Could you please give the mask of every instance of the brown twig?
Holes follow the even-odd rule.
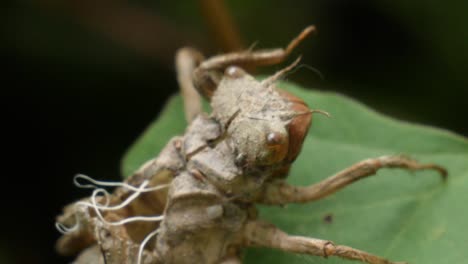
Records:
[[[244,47],[244,44],[238,29],[223,0],[201,0],[199,1],[203,15],[211,31],[213,36],[219,47],[221,47],[223,52],[241,51]]]

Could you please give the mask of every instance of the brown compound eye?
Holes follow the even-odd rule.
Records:
[[[238,78],[243,76],[247,73],[244,70],[239,67],[235,66],[230,66],[226,68],[224,73],[225,75],[226,76],[232,78]]]
[[[309,108],[305,102],[301,99],[287,92],[282,90],[277,90],[283,98],[291,103],[291,109],[300,115],[295,116],[291,119],[287,127],[289,136],[289,152],[285,161],[292,162],[296,159],[300,152],[305,138],[311,125],[312,115]],[[299,114],[301,113],[306,113],[304,114]]]

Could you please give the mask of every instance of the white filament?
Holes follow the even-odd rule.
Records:
[[[94,188],[91,198],[91,202],[87,202],[81,201],[76,203],[76,206],[83,206],[93,208],[101,222],[114,226],[127,224],[128,223],[138,221],[152,222],[161,221],[165,217],[160,215],[152,216],[136,216],[127,218],[114,222],[110,222],[104,219],[101,213],[101,210],[106,211],[110,211],[122,209],[136,199],[142,193],[156,191],[169,187],[169,184],[160,185],[154,187],[146,188],[150,181],[146,180],[138,187],[137,187],[121,182],[112,182],[98,181],[87,176],[86,175],[78,174],[73,179],[75,185],[80,188]],[[110,207],[110,196],[109,192],[102,188],[98,188],[99,186],[114,187],[121,187],[135,192],[121,203]],[[78,230],[79,226],[79,220],[75,212],[76,224],[71,227],[66,227],[64,224],[56,222],[55,227],[60,233],[65,234]],[[100,193],[104,199],[103,203],[98,203],[96,199]],[[78,181],[79,179],[84,179],[92,184],[83,184]]]
[[[78,230],[79,226],[79,222],[76,215],[75,214],[76,221],[75,225],[74,225],[71,227],[67,227],[63,224],[58,222],[55,222],[55,226],[56,228],[60,233],[64,235],[75,231]]]
[[[109,198],[110,194],[105,190],[101,188],[95,189],[92,196],[96,197],[98,193],[102,192],[103,194],[104,192],[105,201],[105,205],[101,205],[97,203],[94,204],[86,202],[78,202],[77,205],[84,205],[90,207],[97,208],[103,210],[117,210],[121,209],[132,202],[134,200],[143,192],[147,192],[145,188],[148,183],[148,181],[144,181],[137,190],[137,191],[127,198],[126,200],[119,204],[114,206],[109,206],[110,199]],[[169,186],[167,185],[163,185],[165,186],[157,186],[157,190],[167,187]]]
[[[145,187],[148,182],[146,180],[135,193],[124,201],[122,204],[112,207],[109,206],[110,201],[109,197],[109,193],[105,190],[101,188],[95,189],[91,197],[91,203],[83,202],[78,202],[77,205],[83,205],[89,207],[94,208],[95,211],[98,217],[103,223],[114,226],[121,225],[132,222],[139,221],[153,222],[154,221],[161,221],[164,217],[159,215],[157,216],[136,216],[123,219],[119,221],[114,222],[110,222],[104,219],[101,213],[101,209],[104,210],[117,210],[123,207],[129,203],[140,195],[142,191],[140,190]],[[104,204],[99,204],[96,199],[99,193],[104,193],[105,200]]]
[[[141,186],[137,188],[137,187],[128,184],[123,182],[115,182],[99,181],[92,178],[88,176],[81,174],[77,174],[73,179],[74,185],[80,188],[91,188],[95,189],[100,186],[103,187],[121,187],[132,191],[139,192],[149,192],[158,190],[170,186],[167,184],[161,185],[149,188],[143,189],[140,188]],[[91,183],[93,184],[83,184],[78,181],[78,179],[83,179]]]
[[[159,233],[159,229],[156,229],[156,230],[147,235],[143,241],[141,243],[139,247],[137,262],[137,264],[141,264],[141,261],[143,253],[144,248],[147,242],[154,236]]]

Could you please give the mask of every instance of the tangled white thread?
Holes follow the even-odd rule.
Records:
[[[94,188],[91,198],[91,203],[81,201],[76,203],[76,206],[83,206],[93,208],[100,221],[108,225],[116,226],[119,225],[123,225],[131,222],[140,221],[152,222],[161,221],[165,217],[160,215],[156,216],[136,216],[127,218],[114,222],[110,222],[104,219],[101,213],[101,210],[106,211],[110,211],[122,209],[134,200],[142,193],[156,191],[169,187],[169,184],[160,185],[154,187],[146,188],[150,181],[146,180],[138,187],[137,187],[121,182],[108,182],[95,180],[85,175],[79,174],[74,177],[73,181],[76,186],[80,188]],[[135,192],[131,195],[120,204],[113,206],[109,206],[110,202],[110,194],[104,188],[98,188],[99,186],[114,187],[121,187]],[[60,223],[56,222],[55,226],[60,233],[65,234],[78,230],[79,226],[78,218],[75,213],[76,224],[70,228]],[[104,199],[104,203],[98,203],[97,198],[100,193]],[[78,179],[83,179],[93,184],[83,184],[78,181]]]

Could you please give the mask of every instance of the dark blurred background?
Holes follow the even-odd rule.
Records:
[[[63,205],[88,194],[72,186],[72,177],[77,171],[101,179],[119,179],[119,163],[123,153],[158,113],[168,96],[177,92],[173,59],[176,49],[185,45],[191,45],[209,54],[244,48],[257,41],[256,48],[283,47],[307,25],[315,23],[320,33],[303,42],[290,59],[302,53],[303,63],[320,71],[325,79],[307,68],[302,68],[287,78],[307,87],[346,94],[383,113],[402,119],[443,128],[468,136],[467,108],[468,62],[468,1],[391,0],[385,1],[318,0],[290,1],[259,0],[255,1],[201,1],[47,0],[22,0],[3,4],[1,54],[3,64],[1,102],[3,141],[2,207],[0,237],[0,263],[64,263],[71,259],[56,256],[53,247],[59,234],[54,227],[54,219]],[[257,73],[271,73],[285,65],[264,68]]]

